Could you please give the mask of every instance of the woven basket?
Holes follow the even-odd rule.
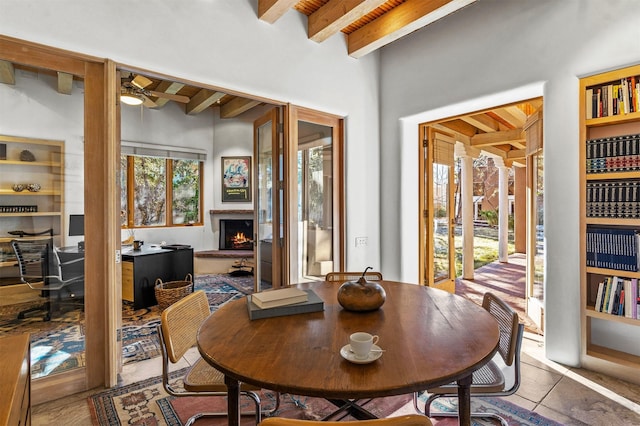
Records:
[[[179,281],[173,281],[163,282],[159,277],[155,283],[155,293],[156,299],[161,310],[163,310],[177,301],[193,292],[193,281],[191,273],[186,275],[185,280]]]

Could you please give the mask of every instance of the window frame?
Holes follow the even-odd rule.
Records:
[[[204,226],[204,220],[203,210],[204,202],[203,198],[204,176],[204,161],[201,159],[192,159],[172,157],[161,157],[165,162],[165,198],[166,202],[165,211],[165,223],[162,225],[134,225],[134,218],[135,213],[134,208],[135,204],[134,200],[135,188],[135,173],[134,158],[138,157],[159,158],[156,156],[125,153],[121,153],[121,158],[125,155],[127,164],[126,175],[126,193],[127,207],[126,205],[127,219],[126,224],[121,224],[121,229],[138,229],[165,228],[189,226]],[[199,186],[198,190],[199,194],[198,206],[199,212],[199,220],[192,223],[173,223],[173,160],[192,161],[198,161]]]

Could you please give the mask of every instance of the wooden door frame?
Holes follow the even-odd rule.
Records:
[[[87,366],[59,375],[34,380],[32,387],[32,403],[36,404],[100,386],[111,386],[117,384],[117,365],[113,364],[117,330],[107,327],[109,315],[115,306],[114,289],[119,287],[119,269],[115,261],[121,235],[114,223],[113,217],[120,207],[113,201],[118,199],[114,164],[116,97],[115,67],[103,59],[71,52],[5,36],[0,36],[0,59],[22,65],[71,74],[83,78],[85,87],[84,102],[84,139],[85,147],[84,160],[85,183],[84,188],[85,212],[85,325],[87,330],[94,330],[85,334],[85,354]],[[105,283],[113,283],[112,287]]]
[[[419,159],[418,172],[419,180],[418,185],[419,193],[419,245],[418,249],[419,255],[418,263],[419,273],[419,284],[439,288],[452,293],[455,293],[455,246],[453,240],[454,194],[453,185],[455,177],[453,170],[454,164],[450,164],[449,176],[448,201],[449,215],[449,243],[450,247],[449,254],[450,275],[448,279],[435,282],[432,271],[434,270],[434,255],[426,256],[432,254],[434,233],[432,185],[434,179],[433,172],[433,162],[435,146],[435,138],[434,134],[436,131],[446,137],[451,137],[455,145],[455,137],[439,129],[435,129],[428,123],[419,124]]]
[[[280,216],[284,213],[280,211],[280,201],[279,180],[280,174],[279,158],[282,146],[280,126],[282,118],[282,107],[274,106],[273,108],[254,121],[253,174],[255,180],[254,189],[254,225],[255,229],[254,244],[255,267],[258,272],[254,277],[254,291],[260,291],[258,280],[262,279],[261,270],[261,260],[259,236],[259,222],[260,210],[258,205],[260,188],[257,180],[259,175],[260,157],[258,142],[258,129],[268,122],[272,122],[271,136],[273,149],[272,154],[272,207],[273,211],[272,218],[273,222],[271,255],[272,271],[271,281],[274,288],[280,287],[282,283],[282,264],[287,256],[282,256],[282,247],[279,229]],[[286,241],[286,226],[283,237]]]
[[[285,139],[287,148],[285,152],[285,207],[289,233],[285,239],[283,255],[289,262],[293,253],[292,243],[298,241],[297,222],[297,160],[298,138],[298,121],[305,121],[326,126],[332,128],[333,157],[332,162],[333,188],[333,234],[334,270],[345,270],[345,220],[346,216],[344,168],[344,117],[294,105],[289,105],[287,126],[288,130]],[[293,276],[294,270],[290,262],[284,269],[289,284]]]

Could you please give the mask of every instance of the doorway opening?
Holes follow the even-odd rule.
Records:
[[[421,183],[420,278],[421,284],[442,288],[480,302],[483,294],[488,291],[497,293],[511,304],[531,331],[542,333],[544,306],[544,254],[542,116],[543,99],[539,97],[420,124],[421,143],[423,151],[420,168]]]

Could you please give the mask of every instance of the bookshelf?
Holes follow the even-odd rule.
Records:
[[[640,382],[640,308],[637,304],[640,279],[640,91],[640,64],[594,75],[580,79],[580,134],[581,216],[581,314],[582,349],[581,362],[584,367],[618,377],[636,383]],[[607,297],[607,284],[611,290]]]
[[[9,242],[17,236],[8,233],[19,230],[32,233],[53,229],[55,244],[60,245],[63,232],[64,151],[64,141],[39,139],[4,135],[0,135],[0,279],[18,282],[15,256]],[[24,184],[24,189],[17,191],[13,189],[15,184]],[[38,184],[32,190],[28,189],[27,184]]]

